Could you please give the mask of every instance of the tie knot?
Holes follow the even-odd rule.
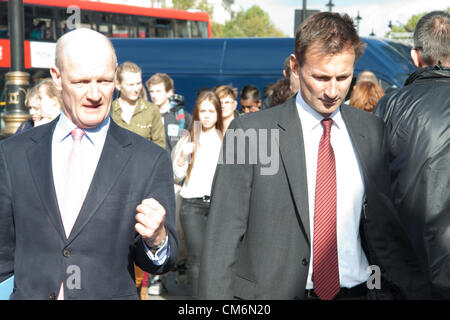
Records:
[[[330,134],[331,128],[333,121],[332,119],[328,118],[324,119],[321,122],[322,125],[324,130],[324,133],[328,135]]]
[[[83,130],[79,128],[75,128],[75,129],[71,131],[71,134],[74,141],[81,141],[82,138],[85,133],[84,130]]]

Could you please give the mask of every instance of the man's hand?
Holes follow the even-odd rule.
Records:
[[[136,208],[137,212],[136,217],[137,222],[135,226],[136,231],[140,234],[148,247],[154,247],[159,245],[166,239],[167,233],[165,228],[164,223],[166,212],[163,206],[160,205],[159,202],[152,198],[144,199]]]

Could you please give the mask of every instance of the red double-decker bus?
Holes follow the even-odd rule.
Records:
[[[152,8],[113,4],[102,2],[82,0],[23,0],[24,5],[25,57],[25,67],[33,75],[38,71],[48,68],[54,56],[54,46],[57,38],[74,27],[80,27],[93,29],[112,38],[211,38],[211,28],[208,13],[170,9]],[[4,75],[10,66],[10,51],[8,25],[8,0],[0,0],[0,101],[4,101],[2,96],[4,85]]]
[[[74,23],[72,18],[77,8],[79,9],[79,26],[93,29],[110,37],[145,38],[211,38],[211,28],[208,14],[201,12],[192,12],[181,10],[141,7],[83,0],[24,0],[25,36],[26,40],[54,41],[68,29],[68,23]],[[8,38],[8,13],[6,0],[0,0],[0,38]]]

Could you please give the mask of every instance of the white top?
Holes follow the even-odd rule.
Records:
[[[131,105],[124,103],[121,104],[119,98],[118,102],[122,111],[121,118],[128,124],[130,124],[130,122],[136,108],[136,103],[135,105]]]
[[[196,153],[194,162],[189,179],[185,179],[184,183],[180,191],[180,195],[184,198],[196,198],[205,196],[210,196],[211,192],[212,183],[220,153],[222,141],[221,135],[215,130],[211,130],[207,132],[201,132],[199,141],[196,145]],[[179,183],[186,177],[189,161],[185,161],[185,165],[182,167],[178,166],[177,161],[180,155],[182,146],[190,141],[190,136],[188,135],[181,138],[178,142],[173,152],[173,160],[174,178],[176,183]]]
[[[366,256],[362,249],[359,231],[362,202],[365,191],[363,177],[360,163],[344,122],[341,115],[340,107],[329,117],[334,121],[331,130],[331,143],[334,151],[336,162],[337,204],[337,240],[340,286],[350,288],[366,281],[371,273]],[[301,123],[305,150],[308,190],[311,245],[313,244],[314,232],[314,211],[316,175],[319,143],[323,132],[321,121],[324,117],[311,108],[303,99],[299,91],[296,99],[296,103]],[[311,249],[310,266],[307,281],[306,290],[314,287],[312,280],[313,266],[313,245]]]

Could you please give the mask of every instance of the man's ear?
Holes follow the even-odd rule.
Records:
[[[417,68],[421,68],[423,67],[423,63],[422,58],[420,54],[418,49],[412,48],[410,52],[410,54],[414,64]]]
[[[294,54],[291,54],[290,57],[290,62],[291,74],[292,74],[297,78],[299,78],[299,64]]]
[[[61,74],[58,68],[54,66],[50,68],[50,72],[51,76],[56,88],[60,91],[62,91],[61,76]]]

